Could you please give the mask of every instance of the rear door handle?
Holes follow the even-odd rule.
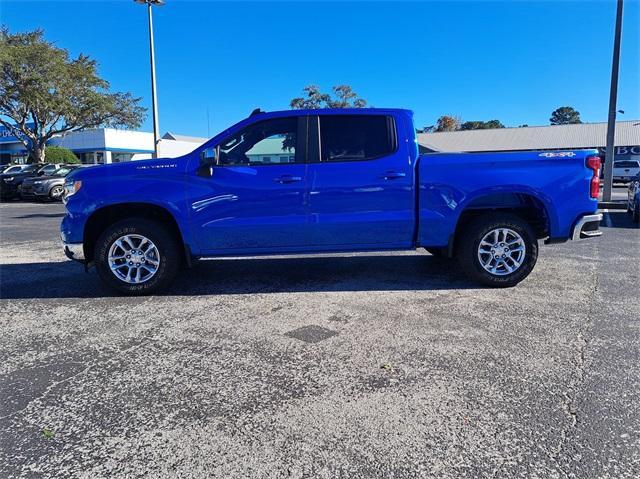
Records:
[[[386,180],[391,180],[406,177],[406,173],[393,171],[389,171],[380,177]]]
[[[287,175],[282,175],[282,176],[275,178],[274,181],[281,184],[288,184],[300,181],[302,180],[302,177]]]

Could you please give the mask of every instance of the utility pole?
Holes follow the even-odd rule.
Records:
[[[604,171],[604,178],[603,201],[607,202],[611,201],[612,195],[612,182],[615,142],[615,124],[616,118],[619,63],[621,40],[623,5],[623,0],[617,0],[617,9],[615,29],[612,68],[609,104],[609,109],[607,131],[605,160]]]
[[[136,3],[147,4],[148,14],[149,44],[150,50],[151,90],[152,88],[152,107],[154,142],[154,149],[153,158],[158,158],[158,148],[160,139],[159,130],[156,83],[155,64],[154,41],[152,14],[152,6],[164,6],[164,0],[134,0]]]

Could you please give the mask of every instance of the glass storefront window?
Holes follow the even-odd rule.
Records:
[[[131,161],[133,154],[131,153],[112,152],[112,163],[116,163],[123,162]]]

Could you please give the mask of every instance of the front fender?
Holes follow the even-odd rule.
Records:
[[[146,169],[134,170],[130,169],[131,174],[123,175],[115,175],[106,168],[101,171],[97,168],[91,175],[82,176],[83,185],[77,193],[67,199],[66,207],[68,212],[61,225],[61,232],[68,242],[82,242],[85,226],[90,217],[104,208],[130,204],[142,205],[146,204],[165,209],[174,218],[184,242],[189,245],[194,245],[186,206],[186,191],[187,183],[185,174],[181,171],[176,171],[169,175],[166,171],[153,172]],[[99,172],[103,175],[94,174]]]

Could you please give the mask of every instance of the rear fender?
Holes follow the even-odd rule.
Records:
[[[421,204],[428,204],[429,208],[420,208],[420,226],[419,245],[452,247],[453,238],[463,214],[471,210],[486,210],[513,209],[531,205],[526,202],[530,201],[536,206],[543,209],[542,214],[546,217],[550,237],[559,230],[559,220],[557,212],[550,199],[540,192],[524,185],[514,185],[484,188],[465,195],[464,192],[449,185],[447,185],[421,192]]]

